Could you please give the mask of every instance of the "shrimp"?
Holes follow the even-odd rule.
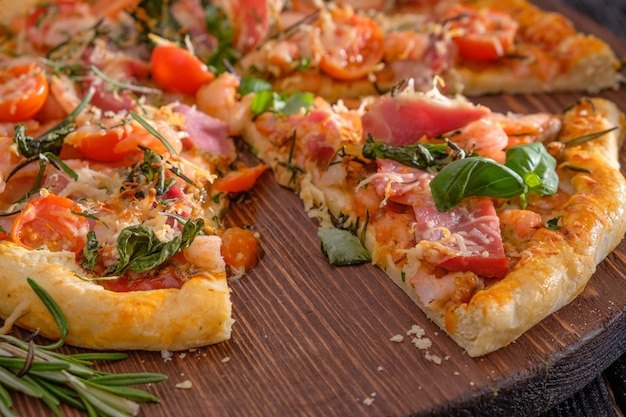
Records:
[[[530,240],[537,230],[543,227],[541,214],[528,210],[512,209],[507,209],[498,213],[501,229],[503,234],[509,237],[507,241],[513,240],[527,242]]]
[[[186,261],[205,271],[212,273],[217,273],[222,272],[225,268],[225,263],[221,255],[221,249],[222,239],[216,235],[203,235],[201,236],[197,236],[187,248],[183,250],[183,254]]]
[[[505,149],[508,145],[509,139],[508,135],[501,126],[488,116],[469,123],[458,133],[453,134],[449,139],[460,146],[474,151],[484,157],[489,158],[504,164],[505,156]]]
[[[200,88],[196,94],[196,105],[199,110],[213,117],[226,122],[229,128],[229,135],[234,136],[240,134],[243,128],[248,110],[251,104],[252,96],[245,96],[240,100],[238,96],[239,78],[229,73],[223,73],[210,83],[206,84]]]

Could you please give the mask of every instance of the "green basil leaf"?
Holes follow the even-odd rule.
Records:
[[[272,91],[272,84],[265,80],[259,78],[251,77],[242,77],[240,81],[239,92],[242,96],[251,93],[256,93],[262,91]]]
[[[160,265],[172,256],[188,247],[195,238],[202,230],[204,226],[204,222],[201,218],[197,220],[187,220],[184,224],[183,229],[180,234],[168,242],[161,242],[154,232],[153,229],[145,225],[135,225],[127,227],[120,232],[117,241],[117,248],[120,255],[119,261],[111,268],[107,269],[107,274],[118,275],[129,269],[134,272],[141,273],[155,268]]]
[[[318,230],[318,236],[321,241],[321,250],[328,258],[332,265],[339,266],[353,265],[371,262],[371,257],[358,238],[349,231],[336,228],[322,228]]]
[[[258,115],[264,112],[269,110],[273,107],[274,101],[274,92],[265,90],[255,93],[251,106],[251,111],[254,116]]]
[[[511,147],[506,152],[506,160],[505,165],[520,175],[524,180],[525,185],[529,188],[527,192],[535,192],[541,195],[550,195],[556,193],[558,189],[559,179],[556,169],[556,161],[548,152],[543,144],[537,142],[529,144]]]
[[[287,96],[271,91],[263,90],[255,93],[251,107],[252,114],[256,116],[266,111],[273,111],[280,115],[290,115],[297,114],[303,107],[306,111],[313,105],[314,95],[313,93],[305,92],[306,93],[298,92],[288,96]]]
[[[400,146],[393,146],[382,143],[376,143],[370,135],[366,141],[362,149],[363,157],[373,160],[377,158],[388,159],[396,161],[408,166],[420,169],[426,169],[430,167],[447,163],[451,161],[451,154],[448,153],[449,144],[416,144]]]
[[[284,115],[291,115],[296,114],[300,112],[302,108],[308,109],[312,106],[314,98],[314,94],[309,92],[298,92],[291,95],[284,100],[280,105],[280,113]],[[276,110],[279,111],[278,107]]]
[[[525,193],[527,188],[521,176],[511,169],[490,159],[481,157],[471,157],[455,161],[444,167],[433,179],[430,184],[431,192],[437,208],[443,212],[450,210],[465,198],[473,196],[485,196],[499,198],[510,198]]]

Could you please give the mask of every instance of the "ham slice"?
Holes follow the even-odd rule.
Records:
[[[481,106],[476,106],[466,101],[458,99],[450,99],[433,90],[427,93],[416,92],[411,89],[392,95],[382,97],[373,102],[362,117],[363,133],[365,139],[371,134],[375,141],[380,141],[393,146],[398,146],[412,144],[423,138],[431,139],[448,132],[464,127],[469,123],[487,116],[491,112],[488,108]]]
[[[402,165],[394,161],[380,159],[378,172],[372,181],[378,194],[387,200],[412,207],[415,215],[415,237],[424,259],[433,264],[451,271],[471,271],[480,276],[498,278],[504,277],[508,270],[508,260],[505,256],[499,221],[492,200],[485,197],[469,198],[447,212],[438,212],[431,194],[429,184],[434,174]]]
[[[179,104],[174,110],[186,116],[186,126],[189,137],[184,140],[184,146],[189,147],[196,147],[217,156],[224,156],[234,160],[236,156],[236,151],[234,143],[228,135],[228,125],[224,122],[199,111],[194,107],[183,104]]]

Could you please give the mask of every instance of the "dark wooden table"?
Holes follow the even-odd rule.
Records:
[[[235,322],[232,340],[216,345],[175,354],[165,361],[159,352],[131,352],[128,361],[100,364],[101,369],[118,372],[158,371],[168,375],[168,381],[147,387],[163,401],[143,406],[141,415],[155,417],[186,416],[322,416],[326,417],[377,416],[398,417],[421,416],[612,416],[617,415],[608,391],[615,387],[617,402],[624,393],[625,362],[618,359],[626,352],[626,240],[600,266],[585,291],[574,302],[547,318],[508,347],[480,358],[470,358],[418,311],[410,300],[378,269],[370,265],[333,269],[320,252],[315,223],[304,214],[300,201],[291,192],[276,185],[267,172],[249,198],[236,204],[229,217],[231,223],[254,226],[261,234],[266,257],[249,275],[231,283]],[[493,96],[480,99],[500,111],[558,111],[579,98],[579,94]],[[570,14],[581,31],[592,32],[609,41],[621,56],[626,56],[626,43],[605,28],[562,4],[542,1],[541,5]],[[434,344],[428,352],[443,359],[440,365],[427,359],[426,352],[413,346],[406,336],[403,343],[390,342],[392,335],[405,334],[414,323],[420,325]],[[24,416],[49,415],[42,404],[16,395],[16,409]],[[599,95],[616,101],[626,111],[626,92],[606,90]],[[176,388],[177,383],[190,381],[190,389]],[[84,415],[67,409],[66,416]],[[626,162],[626,151],[622,151],[622,161]]]

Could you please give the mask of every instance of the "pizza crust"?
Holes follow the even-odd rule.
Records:
[[[533,238],[524,256],[506,277],[486,289],[477,291],[468,303],[460,304],[448,310],[431,308],[422,304],[413,287],[401,281],[400,271],[394,271],[393,261],[383,266],[394,280],[400,285],[434,322],[444,329],[472,357],[481,356],[506,346],[540,321],[570,302],[582,292],[595,271],[597,266],[621,241],[626,231],[626,181],[619,169],[618,150],[623,140],[625,124],[624,117],[614,103],[600,99],[594,99],[595,110],[604,115],[607,121],[620,128],[581,146],[576,146],[565,151],[565,160],[575,166],[588,169],[592,174],[576,173],[571,180],[575,194],[571,197],[561,220],[562,226],[559,230],[539,229]]]
[[[467,96],[478,96],[490,94],[505,93],[513,94],[547,92],[545,93],[580,91],[591,93],[596,93],[604,89],[617,89],[624,80],[619,71],[619,61],[610,47],[601,40],[591,35],[578,34],[573,37],[564,41],[562,46],[564,59],[561,65],[566,68],[548,80],[541,77],[541,72],[535,69],[534,74],[528,73],[521,78],[513,76],[513,71],[505,64],[480,67],[459,66],[453,69],[463,88],[463,94]]]
[[[26,312],[15,324],[31,331],[39,329],[41,335],[58,340],[60,334],[52,317],[27,282],[27,278],[31,278],[44,288],[59,305],[66,317],[69,325],[68,344],[91,349],[124,350],[180,350],[207,345],[227,340],[230,336],[232,326],[230,293],[225,272],[212,274],[204,273],[194,276],[179,289],[167,289],[127,292],[112,292],[95,283],[81,279],[84,273],[74,260],[74,254],[69,252],[30,251],[8,241],[0,241],[0,316],[6,318],[22,303],[26,302]]]

